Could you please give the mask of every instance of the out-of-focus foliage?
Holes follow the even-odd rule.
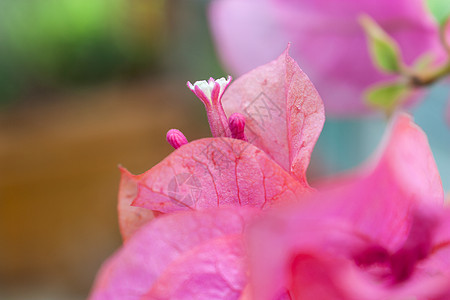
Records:
[[[366,92],[365,97],[368,104],[373,106],[382,110],[388,114],[392,113],[395,108],[401,100],[407,98],[409,92],[410,92],[406,83],[401,81],[399,82],[388,82],[374,85],[369,88]]]
[[[400,71],[401,67],[401,63],[400,52],[399,48],[397,44],[373,19],[366,15],[360,16],[360,22],[365,30],[367,35],[368,43],[369,50],[376,67],[378,67],[381,71],[389,73],[396,73]]]
[[[141,0],[9,0],[0,2],[0,104],[31,89],[42,89],[91,83],[119,76],[130,76],[156,67],[164,38],[164,0],[145,1]]]
[[[443,25],[447,20],[450,16],[450,1],[446,0],[427,0],[427,4],[431,12],[440,25]]]

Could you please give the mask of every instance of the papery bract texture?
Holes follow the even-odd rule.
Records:
[[[210,123],[214,138],[204,139],[189,143],[181,132],[173,129],[169,131],[168,136],[175,135],[182,137],[183,143],[172,143],[176,151],[150,170],[140,175],[132,175],[126,171],[122,171],[122,185],[126,187],[119,198],[119,212],[121,231],[125,239],[154,215],[149,212],[145,212],[141,208],[152,210],[156,213],[168,213],[181,210],[192,210],[228,206],[247,206],[263,208],[268,207],[282,199],[286,201],[299,201],[303,194],[313,191],[306,180],[306,172],[310,159],[311,153],[321,131],[325,119],[322,100],[308,78],[288,54],[289,46],[279,58],[246,74],[234,82],[226,89],[232,78],[196,82],[187,84],[204,102],[207,109],[220,115],[220,127]],[[222,125],[230,126],[229,131],[234,138],[220,137],[224,130],[220,129]],[[140,208],[126,208],[130,204]]]
[[[228,89],[223,96],[222,102],[226,113],[239,112],[245,116],[246,124],[245,132],[248,140],[266,153],[286,170],[290,172],[301,182],[306,185],[306,171],[313,148],[321,132],[325,118],[322,100],[310,80],[288,53],[289,47],[277,59],[250,72],[237,79]]]
[[[135,180],[138,190],[137,197],[133,200],[133,205],[165,213],[181,210],[200,209],[228,206],[250,206],[259,208],[272,205],[280,199],[294,201],[304,193],[313,189],[304,186],[283,169],[261,150],[250,144],[241,140],[226,138],[209,138],[194,141],[178,149],[157,165],[142,175],[136,176]]]
[[[146,224],[132,236],[124,246],[105,263],[98,275],[92,292],[89,299],[93,300],[112,299],[128,300],[141,299],[238,299],[247,282],[245,259],[245,254],[241,236],[246,224],[253,216],[254,212],[247,209],[217,209],[209,211],[196,211],[176,213],[160,217]]]
[[[211,3],[210,12],[210,22],[217,49],[227,67],[235,74],[242,74],[276,56],[287,42],[293,42],[292,55],[312,80],[323,98],[329,115],[346,116],[367,112],[369,108],[365,104],[362,97],[363,91],[373,84],[382,81],[386,81],[390,77],[377,70],[370,58],[365,35],[357,19],[363,13],[369,15],[389,34],[398,42],[405,62],[409,65],[422,54],[429,52],[434,56],[435,61],[441,61],[446,55],[439,41],[438,26],[427,9],[424,0],[375,1],[367,0],[354,0],[350,1],[328,0],[313,1],[301,0],[216,0]]]
[[[153,219],[155,213],[153,211],[131,205],[133,201],[136,197],[138,192],[137,178],[140,176],[135,176],[129,173],[126,169],[120,168],[121,174],[121,179],[118,197],[118,214],[120,231],[124,241],[128,239],[134,232],[149,220]]]

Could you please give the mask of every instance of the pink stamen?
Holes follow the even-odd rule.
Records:
[[[177,149],[182,146],[188,143],[188,141],[187,139],[182,132],[176,129],[170,129],[167,133],[166,138],[169,144],[175,149]]]
[[[245,118],[242,114],[238,113],[234,113],[229,117],[228,122],[231,133],[232,138],[238,139],[242,140],[247,141],[244,130],[245,128]]]
[[[215,80],[211,78],[207,81],[198,81],[193,84],[187,81],[187,85],[196,96],[204,103],[208,118],[212,134],[215,137],[232,137],[229,127],[227,118],[221,103],[221,98],[226,88],[231,81],[231,77],[229,75],[228,79],[222,78]]]

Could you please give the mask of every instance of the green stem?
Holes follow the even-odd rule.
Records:
[[[450,74],[450,61],[447,61],[444,65],[428,72],[426,72],[421,74],[413,73],[415,72],[404,74],[409,80],[412,86],[417,87],[421,87],[430,85],[443,78]]]
[[[450,45],[447,40],[446,32],[446,28],[450,25],[450,18],[448,18],[445,23],[440,26],[439,31],[439,37],[442,45],[448,55],[447,62],[439,67],[429,71],[422,73],[418,73],[416,71],[405,69],[402,70],[402,74],[409,80],[410,84],[414,87],[421,87],[430,85],[441,79],[446,76],[450,75]]]

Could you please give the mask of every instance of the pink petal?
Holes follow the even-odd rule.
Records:
[[[398,300],[412,299],[425,300],[442,300],[447,299],[450,295],[450,288],[449,284],[450,278],[449,274],[442,275],[431,274],[415,276],[403,284],[391,286],[384,284],[375,280],[371,279],[369,274],[365,273],[363,269],[358,269],[351,261],[340,258],[342,257],[325,256],[320,256],[320,250],[312,255],[308,254],[301,254],[297,255],[292,264],[292,278],[290,292],[293,299],[312,300],[320,299],[327,300],[341,299],[346,300],[358,300],[362,299],[369,300],[377,300],[381,299]]]
[[[121,179],[118,198],[118,212],[120,232],[124,241],[128,239],[131,235],[145,223],[150,220],[153,219],[154,215],[153,211],[138,207],[131,206],[132,201],[134,200],[138,192],[137,179],[124,168],[120,167],[121,175]]]
[[[299,253],[323,253],[333,256],[351,258],[373,245],[381,245],[392,253],[401,247],[407,237],[411,222],[411,211],[421,206],[429,206],[435,209],[443,208],[443,191],[438,172],[424,133],[412,121],[408,115],[400,114],[395,119],[381,148],[373,159],[361,169],[346,177],[336,179],[328,185],[329,190],[311,195],[311,199],[304,201],[296,207],[289,207],[281,211],[275,212],[275,216],[260,221],[249,232],[250,256],[252,273],[257,284],[254,291],[256,299],[270,299],[282,293],[290,281],[290,269],[293,257]],[[355,279],[361,287],[351,293],[355,296],[356,291],[370,291],[363,297],[357,296],[349,299],[372,299],[367,296],[374,294],[372,285],[363,278]],[[335,290],[336,284],[328,284],[326,288],[332,288],[326,293],[344,293]],[[350,267],[349,276],[359,278]],[[343,274],[335,276],[346,280]],[[321,280],[331,280],[325,275]]]
[[[332,300],[336,299],[353,300],[366,299],[364,300],[380,299],[381,292],[376,290],[370,283],[350,261],[337,257],[320,254],[320,251],[313,254],[305,253],[296,255],[293,260],[291,268],[292,275],[289,291],[293,299],[312,300]]]
[[[237,0],[219,1],[211,1],[209,9],[209,15],[210,23],[215,41],[217,50],[226,64],[226,67],[235,74],[241,75],[255,68],[272,60],[276,57],[284,50],[285,46],[290,40],[288,33],[279,23],[278,16],[273,12],[278,8],[271,0],[243,1]]]
[[[450,209],[448,208],[439,215],[438,222],[439,226],[436,230],[433,242],[433,246],[430,257],[420,265],[421,269],[425,270],[432,273],[450,273]]]
[[[288,207],[273,213],[253,224],[248,231],[249,257],[251,269],[253,288],[255,299],[273,299],[288,289],[293,299],[381,299],[372,284],[348,258],[371,244],[370,239],[353,230],[351,222],[335,215],[328,215],[327,206],[332,202],[322,198],[318,199],[317,194],[313,196],[316,201],[292,207]]]
[[[237,234],[232,236],[228,236],[221,239],[216,239],[203,245],[197,247],[181,258],[169,268],[155,283],[150,292],[145,295],[142,299],[224,299],[239,299],[242,292],[247,282],[246,273],[245,254],[241,235]]]
[[[372,237],[379,243],[391,250],[396,249],[406,238],[409,229],[411,208],[420,204],[442,206],[444,198],[443,188],[435,162],[425,134],[406,114],[400,114],[393,121],[380,148],[371,160],[355,171],[345,176],[335,178],[328,186],[322,186],[333,189],[337,188],[332,194],[341,199],[336,202],[335,213],[347,216],[352,219],[358,230]],[[353,205],[344,205],[350,201]]]
[[[241,113],[245,116],[246,122],[245,132],[249,142],[264,150],[267,154],[286,170],[291,172],[306,186],[307,184],[305,174],[314,145],[321,131],[325,119],[322,101],[312,83],[288,54],[288,48],[284,53],[277,59],[244,75],[231,84],[224,94],[222,101],[225,111],[229,115],[235,112]]]
[[[209,295],[215,295],[219,299],[236,299],[246,284],[246,275],[243,271],[243,254],[239,237],[249,219],[253,216],[253,211],[238,209],[218,209],[202,212],[184,212],[162,216],[145,225],[115,254],[104,264],[97,277],[90,299],[119,299],[123,300],[134,299],[153,299],[158,295],[162,299],[166,299],[167,295],[174,295],[176,299],[191,299],[187,293],[183,297],[183,292],[189,293],[195,291],[200,293],[198,299],[205,299]]]
[[[303,186],[266,155],[263,151],[244,141],[227,138],[209,138],[194,141],[178,149],[153,168],[136,178],[138,193],[132,205],[166,213],[181,210],[200,209],[223,206],[243,206],[260,207],[269,206],[283,198],[283,201],[296,200],[299,195],[312,189]]]
[[[210,13],[210,23],[219,53],[226,66],[236,75],[242,74],[264,63],[276,55],[282,45],[293,41],[292,56],[313,81],[325,103],[328,114],[342,116],[355,115],[369,110],[362,100],[362,93],[369,85],[391,78],[376,69],[369,56],[366,38],[358,21],[358,16],[362,13],[366,13],[376,20],[399,44],[405,61],[409,64],[425,52],[433,53],[437,61],[443,61],[445,55],[438,38],[438,28],[427,9],[423,0],[374,1],[368,0],[354,0],[350,1],[328,0],[311,1],[303,0],[217,0],[212,2]]]
[[[345,215],[338,215],[329,210],[335,201],[339,202],[339,198],[333,198],[331,193],[324,194],[313,194],[311,201],[272,211],[252,224],[247,232],[248,254],[250,266],[251,281],[253,299],[275,299],[288,290],[292,299],[327,299],[364,300],[379,299],[401,300],[413,297],[417,299],[447,299],[450,294],[450,281],[449,260],[450,247],[437,251],[419,265],[413,276],[404,283],[393,285],[364,267],[357,267],[354,261],[355,255],[375,244],[373,239],[353,226],[354,220]],[[450,214],[447,214],[447,220],[440,232],[449,237]],[[373,220],[374,226],[383,223],[383,219]],[[356,202],[349,199],[344,205],[353,206]]]

